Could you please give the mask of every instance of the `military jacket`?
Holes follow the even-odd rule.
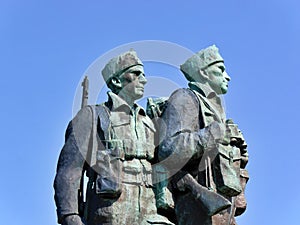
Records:
[[[97,126],[98,145],[98,150],[104,150],[109,146],[118,146],[120,150],[120,156],[123,163],[123,170],[125,175],[122,178],[124,182],[133,183],[139,185],[143,185],[142,176],[137,176],[142,170],[146,170],[151,180],[151,166],[150,162],[154,155],[154,135],[155,129],[153,123],[142,108],[136,104],[132,108],[123,100],[112,92],[108,93],[109,98],[105,105],[108,115],[96,115],[96,121],[90,107],[86,107],[79,111],[72,121],[70,122],[66,131],[66,140],[60,154],[57,166],[57,171],[54,183],[55,195],[55,199],[57,207],[58,220],[60,223],[64,215],[79,214],[79,205],[78,192],[80,185],[83,170],[85,166],[91,167],[95,165],[87,165],[87,156],[89,151],[90,141],[92,134],[93,126]],[[109,118],[109,121],[105,121],[101,124],[107,123],[109,128],[109,139],[105,134],[107,128],[102,128],[100,121]],[[131,176],[125,174],[135,174]]]
[[[211,151],[206,145],[208,136],[202,135],[209,125],[214,121],[226,124],[226,119],[221,100],[217,94],[211,90],[208,85],[203,85],[199,83],[191,82],[188,88],[177,89],[170,97],[166,108],[162,116],[163,125],[160,130],[160,145],[158,155],[160,160],[168,161],[168,170],[173,174],[180,170],[188,172],[202,185],[219,193],[229,193],[230,195],[223,194],[227,197],[236,196],[240,189],[235,192],[230,193],[228,186],[231,188],[230,183],[233,177],[237,181],[233,185],[237,184],[237,187],[240,188],[239,178],[241,157],[239,149],[231,145],[225,140],[221,143],[216,143],[215,151]],[[175,209],[178,221],[178,224],[186,224],[187,220],[191,224],[207,224],[229,224],[230,208],[221,213],[214,216],[210,217],[204,212],[201,206],[190,192],[186,189],[179,187],[175,188],[178,183],[174,183],[175,190],[173,191],[175,202]],[[223,178],[229,178],[229,184],[223,185]],[[216,167],[220,160],[225,163],[220,167]],[[229,170],[223,171],[224,166]],[[222,176],[216,175],[218,171]]]
[[[170,97],[168,101],[168,105],[162,117],[165,124],[160,133],[160,139],[161,143],[158,154],[161,161],[162,160],[168,158],[169,164],[169,170],[178,171],[182,169],[187,171],[195,177],[198,176],[199,170],[204,171],[207,166],[202,158],[203,154],[206,152],[206,143],[209,136],[204,136],[199,133],[200,130],[204,130],[214,121],[225,124],[225,114],[223,110],[221,99],[217,95],[208,85],[202,85],[199,83],[191,82],[189,84],[190,88],[177,89]],[[226,157],[233,154],[233,160],[240,161],[240,154],[237,148],[230,146],[228,142],[219,146],[219,151]],[[199,182],[205,185],[205,181],[201,181]],[[213,188],[216,186],[212,183]],[[217,153],[213,156],[214,158]]]
[[[169,159],[171,162],[172,158],[175,166],[184,165],[191,159],[188,170],[197,170],[198,162],[193,165],[194,159],[202,156],[204,152],[204,144],[205,142],[199,134],[199,130],[205,127],[215,120],[224,120],[225,116],[222,107],[217,107],[220,100],[218,96],[210,89],[204,85],[200,89],[199,84],[194,83],[190,83],[190,88],[184,88],[176,90],[170,97],[168,101],[168,105],[162,117],[165,126],[162,126],[160,133],[160,139],[161,145],[158,154],[161,161],[171,155],[175,156]],[[201,95],[205,98],[209,98],[211,100],[206,105],[199,102],[199,101],[196,95]],[[216,119],[216,112],[211,110],[212,102],[216,102],[215,111],[219,112]]]

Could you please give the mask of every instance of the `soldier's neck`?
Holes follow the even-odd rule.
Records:
[[[122,95],[122,93],[118,93],[120,94],[118,96],[124,100],[130,107],[131,108],[134,106],[135,100],[126,95],[124,95],[126,96]]]

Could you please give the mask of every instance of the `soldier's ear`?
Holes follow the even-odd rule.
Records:
[[[209,79],[209,78],[205,70],[201,69],[199,69],[199,74],[202,80],[204,81],[208,81]]]
[[[113,77],[111,80],[111,83],[115,89],[121,89],[122,88],[122,84],[121,80],[117,77]]]

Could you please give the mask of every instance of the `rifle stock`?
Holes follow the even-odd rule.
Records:
[[[182,173],[177,181],[177,186],[183,186],[191,191],[192,194],[195,198],[196,199],[200,201],[203,208],[209,216],[212,216],[227,208],[231,206],[231,202],[224,197],[219,194],[212,191],[201,185],[188,173]]]

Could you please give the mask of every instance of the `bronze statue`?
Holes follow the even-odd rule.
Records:
[[[154,194],[152,188],[152,171],[151,164],[154,159],[154,139],[155,129],[152,122],[143,109],[134,102],[144,95],[144,86],[147,80],[144,74],[143,64],[134,51],[131,50],[111,59],[103,69],[102,74],[111,92],[108,92],[108,101],[102,104],[93,106],[87,106],[80,110],[67,127],[65,143],[59,157],[54,185],[58,219],[58,223],[65,225],[95,225],[108,224],[117,225],[162,224],[173,224],[166,218],[157,214]],[[84,173],[89,177],[86,196],[84,201],[82,188]]]
[[[189,87],[176,90],[167,101],[167,106],[161,116],[165,124],[159,128],[161,142],[158,153],[160,161],[170,159],[166,169],[172,175],[173,171],[178,171],[170,180],[168,187],[172,193],[175,206],[175,214],[179,225],[232,225],[236,224],[234,217],[244,212],[246,207],[246,203],[243,192],[249,175],[245,169],[248,160],[247,145],[241,132],[233,121],[226,118],[219,95],[226,94],[230,78],[226,72],[224,62],[216,46],[211,46],[200,51],[187,60],[180,68],[189,82]],[[158,207],[167,207],[161,203]],[[183,163],[183,168],[177,168]],[[163,197],[162,202],[166,201]]]

